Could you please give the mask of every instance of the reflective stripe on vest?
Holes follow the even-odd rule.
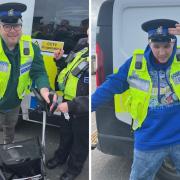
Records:
[[[71,100],[75,97],[76,97],[77,86],[79,78],[73,75],[72,72],[81,62],[85,61],[89,61],[89,58],[87,57],[81,57],[88,52],[88,48],[84,48],[84,49],[80,51],[77,53],[75,58],[68,64],[66,68],[63,69],[60,73],[58,77],[58,82],[59,88],[62,92],[63,90],[64,98],[67,100]]]
[[[34,53],[33,48],[31,42],[31,38],[32,37],[23,35],[20,40],[19,42],[20,54],[20,73],[19,80],[17,88],[17,93],[19,98],[22,99],[23,99],[24,95],[28,94],[30,92],[29,90],[31,83],[30,76],[29,78],[29,73],[34,56]],[[0,99],[3,98],[4,95],[7,87],[10,76],[11,69],[11,65],[2,47],[2,41],[0,38],[0,58],[1,56],[0,63]],[[29,49],[29,54],[27,55],[24,54],[24,49]]]
[[[120,103],[125,107],[122,107],[123,110],[130,113],[132,118],[133,118],[133,122],[132,126],[133,130],[137,130],[136,129],[141,127],[147,115],[152,88],[152,82],[149,73],[148,73],[146,61],[144,57],[144,51],[142,50],[135,50],[133,54],[133,56],[131,64],[129,69],[128,76],[127,80],[129,84],[129,89],[124,93],[120,95],[120,96],[124,96],[125,93],[126,97],[122,97],[120,98],[118,94],[115,97],[115,107],[118,107],[117,102],[121,99],[124,99],[124,104]],[[180,99],[180,61],[177,60],[176,56],[174,56],[174,58],[170,71],[170,83],[171,83],[174,90],[179,99]],[[138,67],[136,63],[137,61],[139,65],[140,65],[142,61],[142,66],[140,69],[136,67]],[[118,112],[124,112],[119,109],[115,108],[117,113]]]

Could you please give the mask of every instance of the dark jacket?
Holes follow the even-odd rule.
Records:
[[[8,58],[11,65],[11,71],[10,76],[5,94],[2,100],[0,100],[0,108],[1,110],[5,110],[12,109],[20,105],[21,101],[22,100],[18,98],[17,92],[17,88],[20,72],[20,57],[19,44],[17,44],[17,45],[13,51],[10,51],[2,39],[2,43],[3,47],[5,53]],[[38,46],[32,43],[34,52],[34,57],[30,71],[30,77],[36,84],[38,89],[42,89],[40,88],[45,87],[49,88],[49,82],[47,74],[45,68],[43,58],[40,52],[40,50]]]
[[[77,86],[76,96],[72,101],[68,101],[65,98],[64,101],[67,101],[68,104],[68,108],[70,113],[72,113],[77,116],[88,115],[89,109],[89,69],[85,70],[87,71],[82,72],[79,78],[79,80]],[[62,59],[58,61],[55,61],[58,68],[58,75],[67,65],[66,61],[65,63],[65,58]],[[56,79],[55,89],[58,90],[59,90],[57,81]],[[82,49],[82,46],[78,46],[81,47]]]

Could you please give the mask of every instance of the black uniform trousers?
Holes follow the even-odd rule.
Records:
[[[64,120],[64,123],[61,123],[60,132],[60,141],[59,146],[55,153],[55,156],[59,158],[62,163],[66,161],[68,161],[67,166],[68,164],[68,169],[67,171],[73,174],[79,174],[81,171],[84,163],[87,158],[88,154],[89,146],[89,118],[88,114],[76,117],[70,114],[70,118],[68,122],[68,120]]]

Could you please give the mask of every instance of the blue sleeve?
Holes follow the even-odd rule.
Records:
[[[118,73],[109,75],[107,78],[107,80],[99,87],[96,90],[92,95],[91,98],[91,105],[92,111],[96,111],[97,108],[107,102],[113,99],[114,95],[117,94],[123,93],[125,91],[129,88],[129,86],[127,82],[127,78],[130,65],[132,58],[129,58],[125,63],[125,64],[120,67],[118,71]]]

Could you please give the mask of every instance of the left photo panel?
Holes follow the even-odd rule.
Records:
[[[1,0],[0,5],[0,180],[24,180],[28,179],[37,180],[89,180],[89,76],[89,0],[75,0],[71,1],[63,0]]]

